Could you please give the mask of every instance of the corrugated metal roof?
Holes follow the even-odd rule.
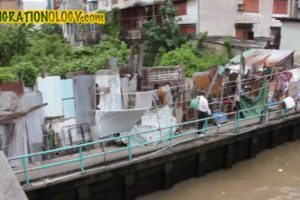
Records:
[[[291,56],[293,53],[293,51],[289,50],[280,50],[260,49],[252,49],[243,53],[244,56],[246,61],[246,65],[250,66],[255,65],[261,65],[266,64],[267,67],[270,67],[275,66]],[[240,55],[239,55],[230,60],[232,61],[231,62],[236,64],[240,63],[241,59],[240,60]]]

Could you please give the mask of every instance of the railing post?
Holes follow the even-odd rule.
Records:
[[[172,146],[173,140],[173,127],[170,127],[169,140],[169,145]]]
[[[235,118],[235,131],[239,131],[240,125],[240,110],[237,110]]]
[[[204,122],[204,131],[205,135],[204,140],[208,140],[207,136],[208,122],[208,118],[206,118]]]
[[[81,172],[84,172],[84,166],[83,157],[82,146],[80,146],[79,149],[80,163],[80,168]]]
[[[29,179],[27,169],[27,160],[26,162],[27,157],[22,157],[22,164],[23,174],[25,181],[25,182],[28,187],[29,183]]]
[[[267,105],[265,105],[263,110],[262,121],[263,124],[266,124],[267,120],[267,107],[268,109]]]
[[[132,143],[131,138],[132,140],[131,135],[129,135],[128,138],[128,159],[131,160],[132,160],[132,149],[131,148],[132,144],[130,143]]]

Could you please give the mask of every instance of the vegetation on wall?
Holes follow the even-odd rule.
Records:
[[[219,65],[224,64],[228,61],[225,56],[221,56],[213,53],[203,53],[201,57],[200,57],[194,52],[199,52],[190,44],[185,44],[181,46],[181,47],[167,53],[163,54],[159,63],[159,65],[166,66],[174,65],[178,65],[180,64],[185,66],[185,72],[188,77],[191,77],[193,73],[201,71],[204,71],[212,67],[215,67]]]

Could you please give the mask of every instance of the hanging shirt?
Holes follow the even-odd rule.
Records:
[[[210,116],[211,112],[211,109],[210,111],[209,105],[207,100],[204,96],[200,95],[202,96],[198,97],[199,99],[199,103],[198,107],[199,111],[203,112],[207,112]]]

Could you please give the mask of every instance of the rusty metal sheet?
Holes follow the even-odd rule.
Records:
[[[11,91],[15,93],[19,96],[24,94],[24,90],[23,83],[19,81],[20,82],[16,82],[2,83],[0,85],[0,91]]]

